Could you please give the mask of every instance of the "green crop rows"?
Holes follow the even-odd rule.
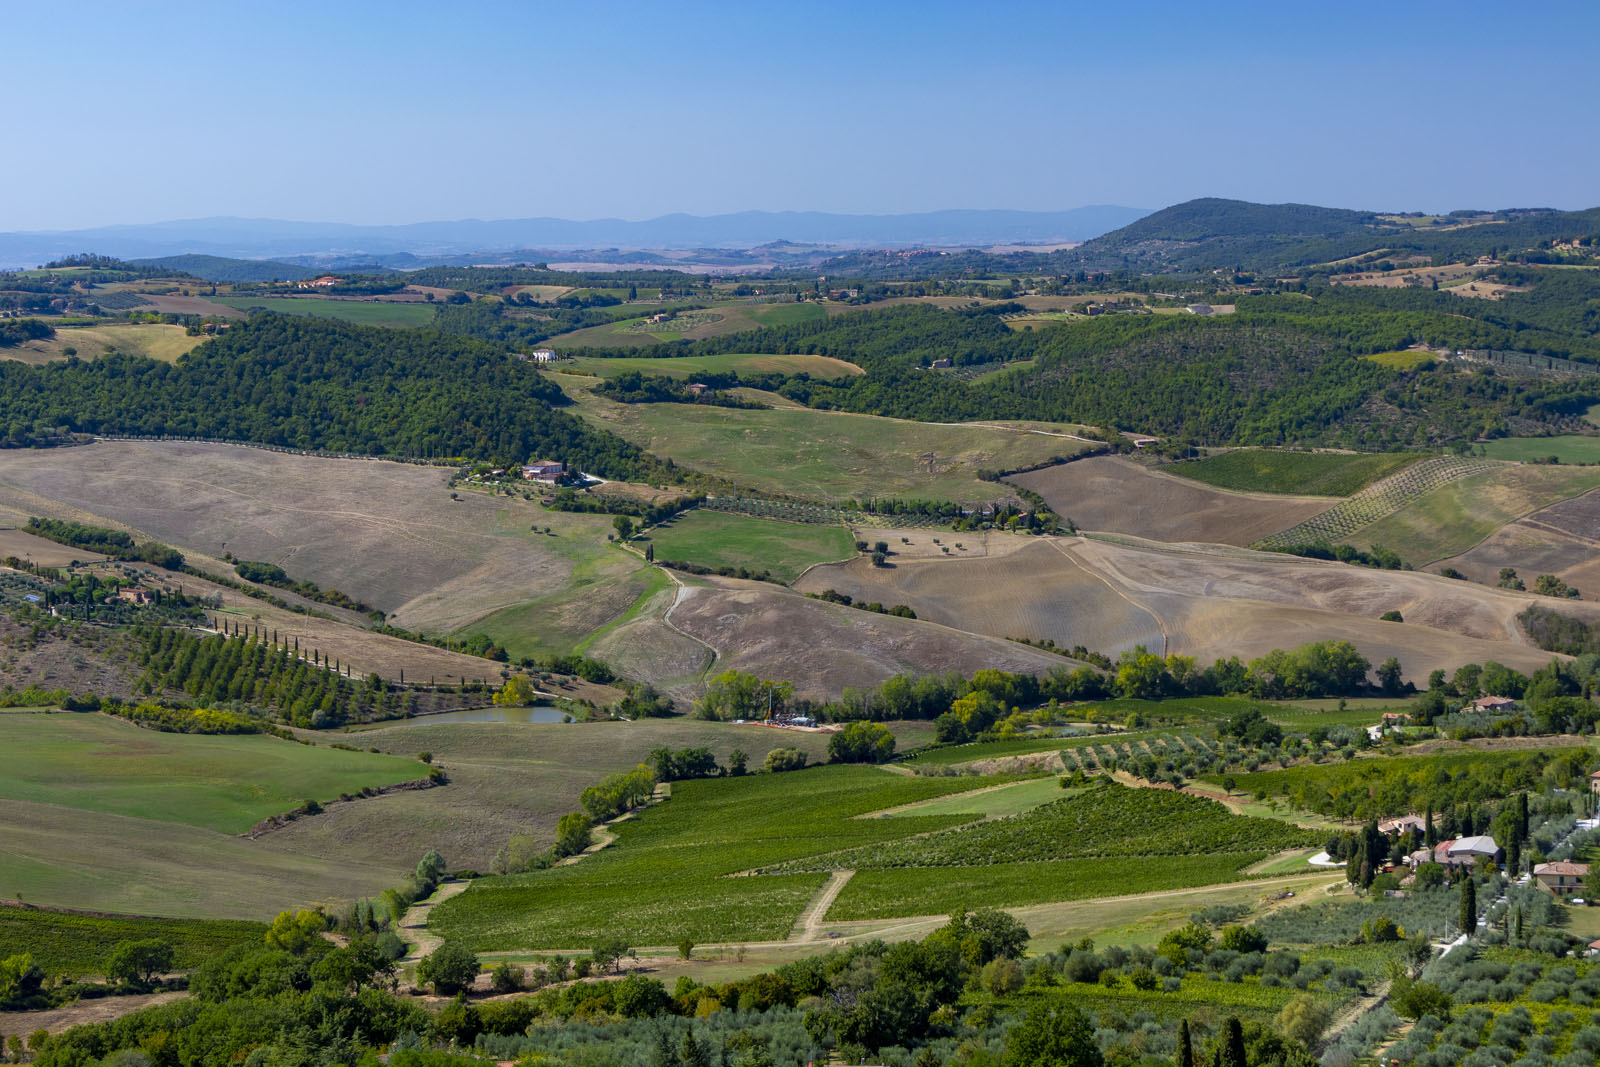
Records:
[[[1040,862],[1003,863],[979,867],[900,868],[857,871],[826,915],[831,922],[895,918],[913,914],[949,914],[959,909],[998,906],[1016,907],[1109,896],[1127,895],[1213,885],[1243,879],[1242,869],[1267,857],[1264,852],[1204,856],[1106,857]]]
[[[1211,856],[1230,853],[1266,853],[1317,844],[1317,835],[1276,820],[1235,816],[1219,803],[1172,791],[1131,788],[1109,783],[1018,815],[898,842],[878,843],[840,853],[789,862],[773,868],[773,873],[845,869],[912,867],[985,867],[1002,863],[1048,861],[1097,856]]]
[[[1469,476],[1496,469],[1502,464],[1487,460],[1440,456],[1418,462],[1395,474],[1376,483],[1295,526],[1264,539],[1260,544],[1264,547],[1285,547],[1304,544],[1332,543],[1349,536],[1362,528],[1399,511],[1429,491]]]
[[[698,943],[786,937],[802,908],[825,881],[820,874],[754,877],[723,877],[792,860],[941,829],[971,820],[966,816],[860,819],[853,817],[974,788],[973,779],[900,777],[870,766],[827,766],[805,771],[675,783],[672,798],[617,826],[617,843],[575,865],[503,878],[479,879],[467,892],[437,907],[431,928],[478,951],[519,948],[587,947],[604,937],[621,937],[637,945],[667,945],[687,936]]]
[[[243,921],[167,919],[127,916],[87,915],[13,906],[0,906],[0,957],[26,953],[50,975],[84,976],[100,974],[111,949],[122,940],[162,939],[175,947],[174,968],[182,970],[196,966],[208,957],[240,942],[260,942],[266,932],[265,924]]]

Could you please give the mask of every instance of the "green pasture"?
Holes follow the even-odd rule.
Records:
[[[1375,481],[1394,473],[1422,457],[1413,453],[1350,454],[1283,451],[1260,449],[1237,449],[1194,461],[1181,462],[1164,468],[1168,472],[1231,491],[1320,496],[1349,496]]]
[[[10,757],[0,767],[0,797],[181,824],[231,834],[242,833],[265,817],[294,809],[310,799],[326,802],[351,793],[423,777],[427,768],[411,759],[303,745],[263,735],[213,736],[156,732],[93,712],[0,716],[0,746]]]
[[[789,375],[804,373],[819,379],[835,379],[863,373],[858,366],[832,357],[800,354],[720,353],[712,355],[658,358],[640,357],[602,357],[579,356],[558,365],[558,369],[573,369],[607,379],[633,370],[648,375],[661,375],[682,379],[704,374],[734,373],[747,374],[779,373]]]
[[[979,469],[1014,469],[1077,453],[1088,447],[1079,441],[990,424],[944,425],[800,408],[751,410],[680,404],[618,404],[597,396],[579,379],[568,376],[562,383],[583,418],[661,456],[753,489],[833,501],[877,497],[986,501],[1005,494],[1005,487],[977,479]],[[1056,432],[1072,432],[1077,427],[1059,426]]]
[[[796,302],[761,306],[752,306],[744,309],[744,314],[766,327],[785,326],[820,320],[827,318],[827,312],[821,305],[813,302]]]
[[[27,952],[49,975],[80,977],[103,974],[103,965],[118,941],[159,939],[173,946],[175,970],[193,969],[209,957],[239,943],[261,943],[267,928],[263,923],[248,921],[174,919],[119,915],[83,914],[0,904],[0,957]]]
[[[654,544],[656,559],[689,562],[713,568],[727,566],[755,571],[770,570],[779,580],[790,581],[814,564],[846,560],[856,555],[854,534],[844,527],[794,523],[697,509],[650,530],[647,538]]]
[[[283,314],[337,319],[357,324],[392,327],[418,327],[430,322],[436,310],[432,304],[342,300],[272,296],[249,296],[243,297],[219,296],[210,298],[217,303],[243,311],[260,308]]]
[[[1436,356],[1430,350],[1399,350],[1365,355],[1360,358],[1380,365],[1390,369],[1402,371],[1414,369],[1422,364],[1435,360]]]
[[[1547,437],[1515,438],[1501,438],[1484,443],[1483,448],[1490,458],[1526,462],[1556,457],[1564,464],[1600,463],[1600,436],[1574,435],[1562,435]]]

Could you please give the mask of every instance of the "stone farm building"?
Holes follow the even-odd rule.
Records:
[[[1566,861],[1555,861],[1534,865],[1533,876],[1541,886],[1560,897],[1566,898],[1578,895],[1583,891],[1585,880],[1589,870],[1589,864]]]
[[[523,467],[521,472],[524,479],[544,484],[556,485],[563,481],[567,472],[566,463],[558,461],[546,461],[542,460],[533,462]]]

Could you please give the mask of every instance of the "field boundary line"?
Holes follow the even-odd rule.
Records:
[[[1166,657],[1171,643],[1171,639],[1164,621],[1160,615],[1137,601],[1115,585],[1105,576],[1097,571],[1089,568],[1065,547],[1063,540],[1059,538],[1047,538],[1048,542],[1067,560],[1085,574],[1098,580],[1117,596],[1139,611],[1149,616],[1154,622],[1162,637],[1162,645],[1161,656]]]

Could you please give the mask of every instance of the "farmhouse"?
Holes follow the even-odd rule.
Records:
[[[536,461],[522,467],[522,477],[526,480],[553,485],[558,484],[564,479],[567,472],[566,463],[558,461]]]
[[[1588,775],[1588,779],[1589,787],[1591,792],[1600,792],[1600,770],[1596,770]]]
[[[151,590],[139,587],[128,587],[120,590],[114,595],[114,599],[138,605],[153,603],[154,595]]]
[[[934,369],[944,369],[952,367],[952,360],[949,358],[940,358],[932,361],[930,366]]]
[[[695,382],[687,384],[686,389],[690,394],[697,396],[705,394],[709,388],[703,383]]]
[[[1506,711],[1515,709],[1519,705],[1515,699],[1497,696],[1485,696],[1474,700],[1467,710],[1488,711]]]
[[[1480,858],[1498,864],[1503,856],[1503,852],[1491,836],[1481,835],[1439,842],[1433,851],[1433,861],[1442,864],[1460,866],[1474,866]]]
[[[1377,824],[1379,831],[1387,835],[1394,836],[1415,831],[1420,833],[1425,831],[1425,819],[1413,814],[1381,821]]]
[[[329,288],[342,282],[343,279],[335,276],[328,275],[321,276],[312,280],[299,283],[299,288]]]
[[[1589,870],[1589,864],[1566,861],[1555,861],[1534,865],[1533,875],[1541,887],[1560,897],[1570,897],[1578,894],[1584,889],[1584,882]]]

